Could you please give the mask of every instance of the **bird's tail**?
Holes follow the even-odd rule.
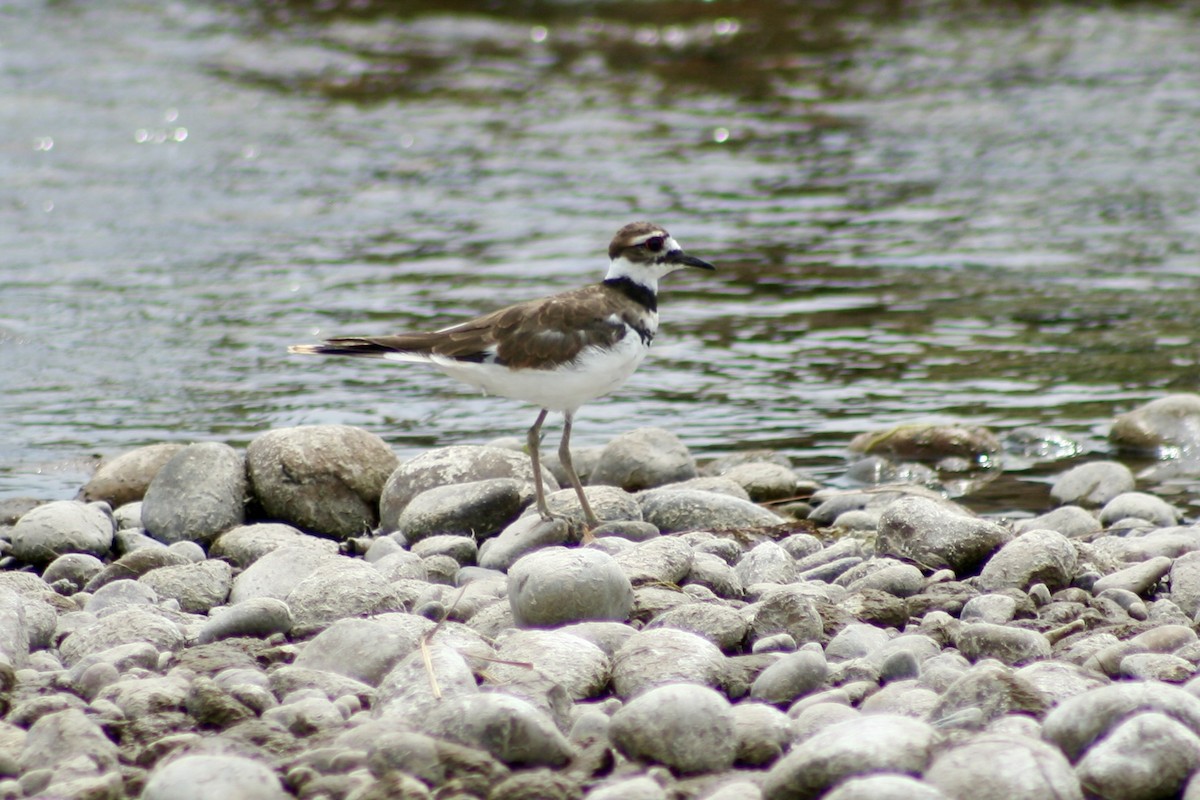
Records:
[[[287,352],[295,354],[328,355],[381,358],[398,353],[396,348],[368,338],[360,337],[338,337],[325,340],[321,344],[311,345],[290,345]]]

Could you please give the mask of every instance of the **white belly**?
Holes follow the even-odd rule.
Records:
[[[621,386],[643,361],[649,349],[631,329],[628,334],[611,349],[591,348],[583,352],[575,362],[555,369],[526,369],[512,370],[495,364],[454,361],[435,357],[431,359],[415,358],[410,355],[395,360],[413,361],[420,360],[431,363],[449,376],[482,389],[485,393],[519,400],[557,412],[573,412],[586,402],[609,393]]]

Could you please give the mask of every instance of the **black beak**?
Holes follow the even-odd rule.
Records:
[[[672,250],[665,255],[663,260],[669,263],[677,264],[683,266],[709,270],[716,270],[713,265],[701,259],[692,256],[681,250]]]

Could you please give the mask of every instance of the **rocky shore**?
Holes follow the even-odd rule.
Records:
[[[1176,394],[1134,410],[1113,422],[1112,458],[1064,466],[1051,487],[1055,509],[1013,520],[980,516],[925,484],[818,486],[778,453],[753,451],[699,466],[678,437],[660,428],[630,431],[575,458],[602,526],[583,548],[575,493],[549,485],[552,522],[530,514],[533,470],[515,443],[438,448],[401,463],[377,435],[340,425],[266,431],[241,452],[221,443],[149,446],[105,460],[74,502],[0,502],[0,798],[195,800],[202,798],[590,800],[887,800],[1095,798],[1200,800],[1200,531],[1169,498],[1141,492],[1122,452],[1187,461],[1200,451],[1200,396]],[[1005,443],[985,429],[938,425],[868,433],[852,443],[863,458],[848,474],[917,476],[1004,469]],[[1034,431],[1024,441],[1053,440],[1053,432]]]

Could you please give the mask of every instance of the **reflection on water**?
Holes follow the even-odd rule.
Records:
[[[21,3],[0,8],[0,186],[0,496],[71,497],[91,457],[161,440],[221,439],[240,446],[268,427],[329,421],[361,425],[386,437],[403,456],[433,445],[521,433],[527,413],[421,370],[288,358],[283,347],[324,334],[427,327],[599,277],[610,233],[630,219],[652,218],[721,270],[715,276],[675,275],[664,283],[662,332],[652,358],[622,391],[581,411],[575,441],[598,445],[623,428],[666,423],[702,455],[763,446],[781,448],[822,479],[841,475],[853,434],[906,421],[953,421],[996,427],[1047,426],[1072,436],[1086,456],[1101,451],[1112,414],[1167,392],[1196,389],[1200,140],[1200,31],[1190,10],[1161,5],[827,3],[813,9],[769,2],[538,4],[480,14],[476,4],[270,3],[247,6],[187,1],[168,5]],[[986,508],[1028,508],[1042,500],[1028,484],[995,481],[975,496]],[[1064,466],[1012,454],[1009,466],[1053,473]]]

